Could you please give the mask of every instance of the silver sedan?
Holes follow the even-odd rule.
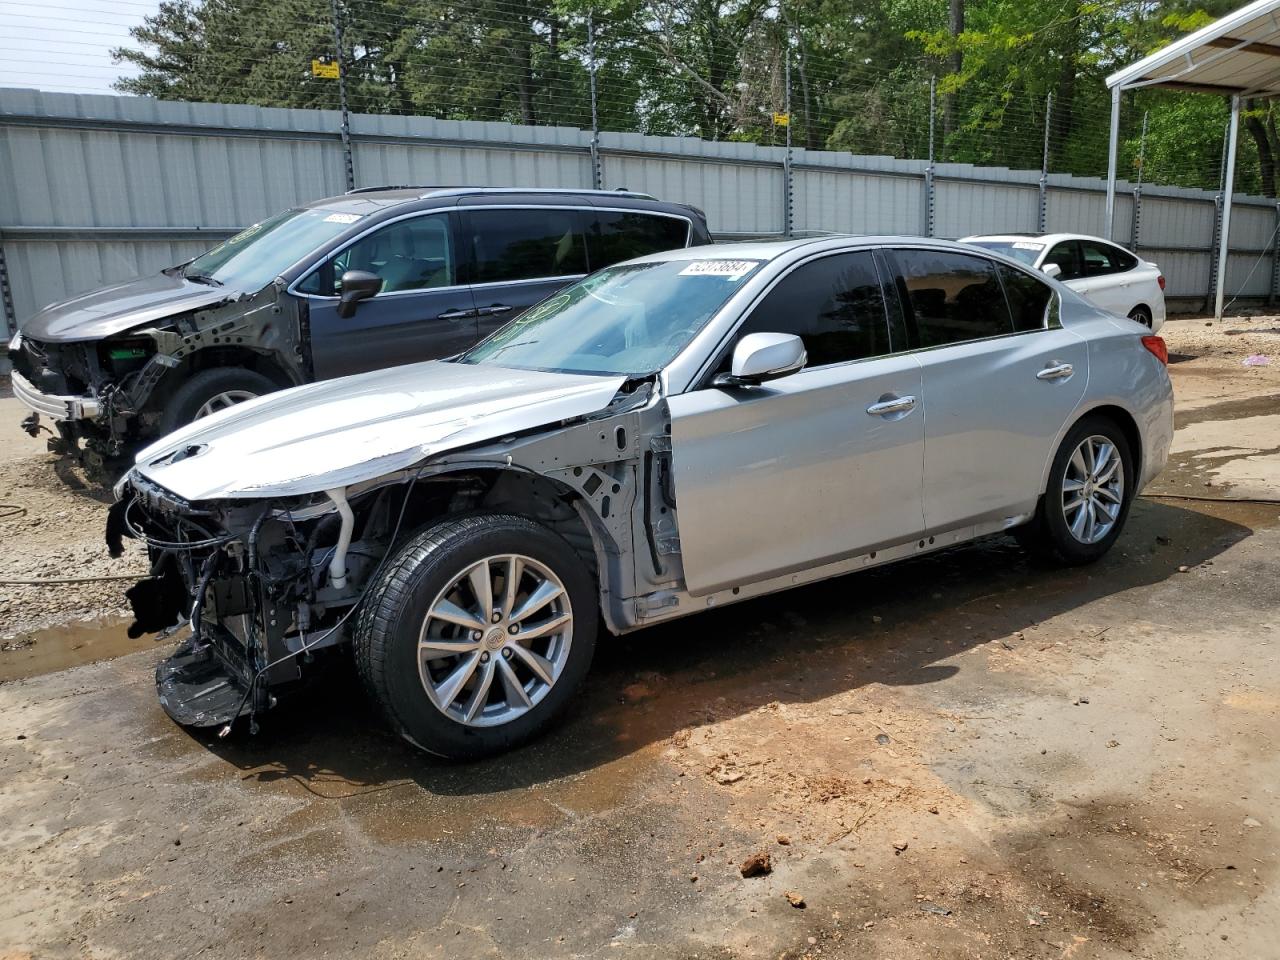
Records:
[[[600,623],[619,634],[717,606],[1009,531],[1034,552],[1071,564],[1092,562],[1114,545],[1135,495],[1164,467],[1172,435],[1172,402],[1163,341],[1140,324],[1104,313],[1058,282],[998,254],[919,238],[825,238],[683,249],[616,265],[563,289],[459,357],[299,387],[218,412],[144,450],[121,486],[108,537],[135,536],[147,542],[157,574],[130,591],[141,629],[160,629],[189,615],[193,634],[157,672],[161,703],[181,723],[225,726],[276,705],[276,689],[299,678],[313,653],[348,644],[366,688],[399,734],[432,753],[469,758],[510,748],[542,729],[569,700],[589,667]]]

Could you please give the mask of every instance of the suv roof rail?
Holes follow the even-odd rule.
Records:
[[[429,197],[454,196],[477,194],[554,194],[558,193],[609,196],[623,196],[641,199],[658,200],[651,194],[623,189],[610,190],[585,188],[490,187],[453,187],[451,188],[430,188],[428,193],[423,194],[423,198]]]
[[[366,193],[399,190],[436,190],[441,188],[431,186],[416,184],[407,184],[403,185],[379,185],[358,187],[346,191],[344,195],[352,195]]]

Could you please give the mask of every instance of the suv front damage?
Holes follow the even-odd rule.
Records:
[[[187,377],[200,370],[229,366],[261,371],[275,387],[302,382],[306,375],[305,356],[294,306],[279,284],[271,284],[253,294],[192,282],[177,267],[156,277],[140,279],[49,307],[33,316],[9,345],[14,395],[31,411],[21,426],[35,437],[46,419],[52,423],[51,452],[81,458],[93,479],[114,479],[129,462],[124,458],[144,440],[162,431],[166,405]]]

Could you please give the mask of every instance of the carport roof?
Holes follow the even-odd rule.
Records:
[[[1254,97],[1280,97],[1280,0],[1257,0],[1109,76],[1106,82],[1109,88],[1129,89],[1155,87],[1196,92]]]

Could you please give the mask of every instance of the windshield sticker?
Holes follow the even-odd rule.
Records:
[[[1012,244],[1012,249],[1020,249],[1036,251],[1044,249],[1044,245],[1036,243],[1024,241],[1017,241]]]
[[[758,265],[758,261],[742,260],[701,260],[689,263],[678,275],[683,276],[710,276],[721,277],[737,281],[750,272]]]
[[[334,213],[324,217],[324,222],[346,224],[351,224],[356,222],[361,219],[361,215],[340,213]]]

